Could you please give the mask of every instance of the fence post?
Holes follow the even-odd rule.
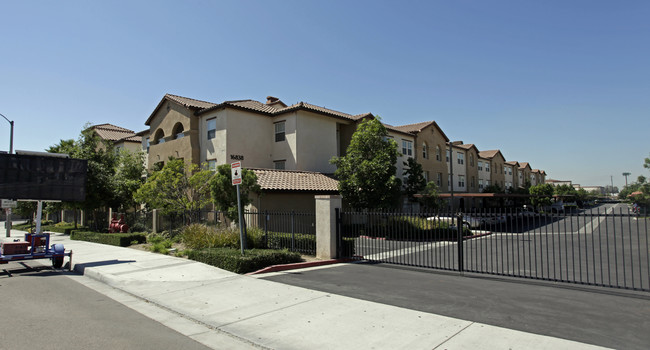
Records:
[[[457,230],[458,242],[457,246],[458,250],[457,252],[458,260],[458,267],[460,272],[464,271],[464,267],[463,246],[463,235],[464,231],[463,224],[463,216],[460,212],[457,216]]]
[[[158,209],[153,209],[152,214],[152,229],[153,233],[158,233]]]
[[[315,195],[316,207],[316,254],[317,258],[326,259],[330,259],[337,258],[337,245],[336,222],[336,209],[341,208],[342,200],[340,195]]]

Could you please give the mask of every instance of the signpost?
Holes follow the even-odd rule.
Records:
[[[17,208],[17,201],[10,200],[6,199],[2,199],[0,207],[5,209],[6,211],[6,220],[5,224],[6,232],[6,237],[10,237],[10,233],[12,228],[12,208]]]
[[[241,250],[241,254],[244,255],[245,245],[245,241],[242,224],[243,220],[243,215],[241,206],[240,189],[239,185],[242,183],[241,172],[242,171],[241,166],[241,162],[235,162],[231,164],[231,172],[232,184],[236,186],[237,194],[237,202],[239,218],[240,242]]]

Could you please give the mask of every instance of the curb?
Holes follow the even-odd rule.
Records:
[[[343,259],[334,259],[318,261],[308,262],[304,262],[288,264],[274,265],[252,272],[245,274],[246,275],[252,275],[290,270],[321,266],[333,264],[343,263],[355,261],[357,259],[349,258]]]

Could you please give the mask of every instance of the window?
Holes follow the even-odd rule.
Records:
[[[281,122],[275,123],[275,142],[285,141],[285,122],[283,121]]]
[[[154,139],[154,144],[160,144],[165,142],[164,135],[164,131],[163,133],[162,129],[158,129],[155,134]]]
[[[285,160],[281,160],[279,161],[274,161],[274,168],[277,170],[285,170],[286,161]]]
[[[507,167],[504,166],[504,171],[503,169],[504,174],[507,174]]]
[[[412,141],[404,140],[402,140],[402,153],[407,156],[411,156],[413,155],[412,150]]]
[[[481,179],[478,180],[479,190],[482,191],[484,187],[483,182],[483,180]]]
[[[463,187],[465,187],[465,176],[461,175],[459,175],[458,178],[458,186],[462,188]]]
[[[429,182],[429,171],[425,171],[424,174],[424,178],[427,183]]]
[[[448,148],[446,151],[446,162],[449,162],[450,158],[450,151]]]
[[[216,169],[216,159],[212,159],[207,161],[207,170],[215,171]]]
[[[436,159],[437,161],[441,161],[441,150],[439,146],[436,146]]]
[[[475,177],[473,176],[472,175],[470,183],[470,187],[473,188],[475,187]]]
[[[173,129],[172,134],[174,138],[175,139],[179,139],[183,137],[184,137],[184,128],[181,122],[178,123],[177,122]]]
[[[437,173],[437,176],[436,183],[438,187],[441,187],[442,183],[442,173]]]
[[[458,154],[457,152],[457,160],[458,164],[462,165],[463,163],[464,165],[464,154],[459,152]]]
[[[210,140],[215,138],[216,136],[216,118],[212,118],[212,119],[207,120],[207,139]]]
[[[474,161],[473,154],[470,154],[469,157],[469,163],[471,164],[469,164],[472,168],[474,165]]]
[[[428,159],[428,148],[426,142],[423,142],[422,147],[422,153],[423,159]]]
[[[478,170],[481,171],[483,170],[483,163],[482,161],[478,161]]]
[[[489,168],[490,163],[488,162],[483,163],[485,164],[485,170],[486,172],[490,172],[490,166]]]
[[[146,151],[149,152],[150,146],[150,138],[148,137],[145,139]]]

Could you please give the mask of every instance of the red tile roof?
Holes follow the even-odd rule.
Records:
[[[260,169],[252,168],[251,170],[257,175],[259,184],[263,190],[272,191],[293,191],[304,192],[333,193],[338,192],[338,181],[322,173],[302,171],[279,170],[269,169]]]
[[[90,127],[90,129],[94,130],[98,135],[101,139],[112,141],[116,141],[135,136],[135,133],[131,130],[120,127],[110,124],[106,123],[106,124],[95,125]],[[140,139],[137,141],[140,142]]]

